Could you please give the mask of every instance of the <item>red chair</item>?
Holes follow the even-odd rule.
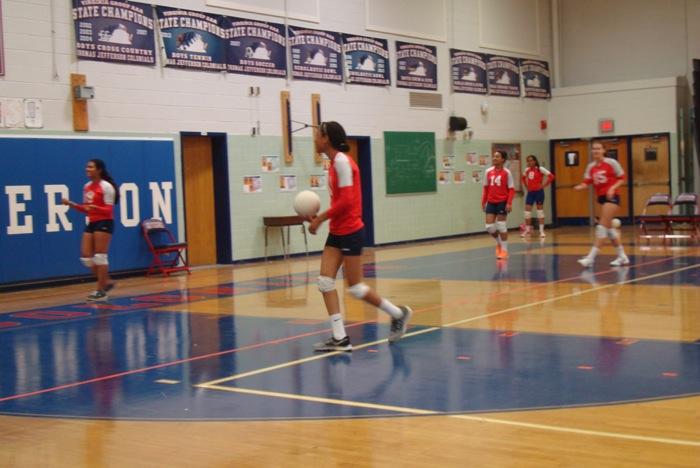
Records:
[[[639,237],[644,237],[648,240],[655,236],[650,233],[654,232],[661,233],[658,237],[660,237],[665,241],[667,237],[671,234],[671,224],[668,216],[671,212],[672,208],[671,197],[669,194],[657,193],[648,198],[641,215],[637,217],[639,221],[642,233]],[[651,212],[656,210],[656,214]]]
[[[173,272],[182,271],[186,271],[190,275],[190,270],[185,255],[187,247],[187,243],[177,241],[162,219],[156,218],[151,218],[143,221],[141,224],[143,234],[149,248],[153,256],[153,259],[146,274],[148,276],[156,272],[168,275]]]
[[[670,221],[670,228],[672,232],[680,231],[689,233],[686,235],[673,236],[676,237],[684,237],[689,238],[697,243],[700,239],[700,207],[697,193],[686,192],[678,195],[674,200],[671,211],[668,217]]]

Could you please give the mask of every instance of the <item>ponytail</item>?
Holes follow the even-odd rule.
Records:
[[[338,122],[332,121],[327,122],[321,122],[320,129],[322,135],[328,136],[331,146],[338,151],[345,152],[349,151],[350,147],[347,143],[347,136],[343,127]]]

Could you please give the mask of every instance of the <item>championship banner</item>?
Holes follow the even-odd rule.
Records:
[[[365,37],[347,34],[343,34],[343,49],[347,74],[347,83],[368,85],[387,86],[391,84],[389,59],[388,41],[384,39]]]
[[[92,0],[73,0],[73,6],[72,11],[76,42],[76,54],[78,59],[132,64],[149,65],[155,65],[155,54],[153,8],[149,5],[121,0],[104,0],[100,1]]]
[[[234,73],[275,77],[287,77],[286,42],[284,25],[273,23],[230,17],[224,17],[224,26],[228,31],[228,39],[226,48],[227,60],[227,71]]]
[[[523,77],[525,94],[526,98],[547,99],[551,97],[550,75],[547,62],[528,59],[520,59],[520,71]]]
[[[397,65],[397,87],[403,88],[437,90],[437,50],[435,46],[430,46],[396,41]]]
[[[488,56],[485,54],[454,49],[450,49],[450,59],[452,82],[452,91],[458,93],[487,94],[488,90],[487,65]]]
[[[288,31],[289,42],[291,49],[291,58],[292,62],[291,73],[293,78],[298,79],[339,82],[343,81],[342,68],[342,47],[340,34],[335,32],[300,28],[289,26]]]
[[[156,7],[160,32],[166,57],[164,61],[166,66],[209,71],[226,71],[226,57],[225,40],[229,32],[221,26],[223,20],[222,16],[200,12],[163,7]]]
[[[487,63],[488,75],[488,84],[490,95],[519,97],[521,93],[520,88],[520,76],[519,59],[505,56],[490,55]]]

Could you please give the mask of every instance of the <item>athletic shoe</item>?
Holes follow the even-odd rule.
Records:
[[[314,345],[314,351],[321,352],[346,351],[352,351],[352,346],[348,335],[343,338],[338,340],[333,337],[330,338],[324,342],[319,342]]]
[[[594,262],[593,260],[587,257],[583,257],[583,258],[577,260],[579,264],[585,268],[589,268],[593,266]]]
[[[610,262],[611,267],[612,266],[621,266],[628,265],[630,264],[630,260],[627,256],[623,254],[622,256],[618,256],[617,258]]]
[[[388,338],[388,341],[391,342],[397,341],[405,334],[408,324],[413,312],[411,308],[407,306],[399,306],[403,313],[403,316],[400,318],[391,318],[390,331]]]
[[[112,281],[113,282],[108,283],[105,288],[104,291],[106,293],[113,289],[116,285],[116,282]]]
[[[541,238],[545,238],[546,236],[546,235],[544,231],[540,231],[539,237]]]
[[[497,250],[496,257],[498,259],[507,259],[509,255],[508,256],[508,251],[499,246]]]
[[[88,302],[103,302],[108,300],[108,298],[107,294],[103,291],[96,290],[86,298]]]

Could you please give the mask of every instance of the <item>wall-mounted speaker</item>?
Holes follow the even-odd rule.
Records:
[[[462,117],[451,116],[448,123],[450,132],[461,131],[465,130],[467,128],[468,124],[466,119]]]

